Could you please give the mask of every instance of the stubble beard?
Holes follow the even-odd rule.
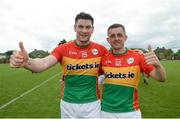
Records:
[[[88,36],[81,38],[82,37],[77,37],[77,40],[82,44],[88,44],[90,41],[90,37],[92,36]]]

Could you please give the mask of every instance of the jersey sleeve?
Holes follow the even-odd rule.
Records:
[[[149,78],[149,73],[155,69],[156,68],[152,65],[148,65],[145,61],[144,55],[142,53],[140,56],[140,64],[141,72],[143,72],[147,74]]]
[[[51,53],[51,55],[55,56],[58,61],[61,61],[63,55],[61,54],[63,54],[63,50],[64,48],[63,47],[65,46],[61,45],[59,46],[54,49],[53,50]]]
[[[99,67],[98,75],[100,75],[104,74],[104,73],[102,69],[102,64],[100,64],[100,69]]]
[[[99,75],[105,74],[104,73],[102,69],[102,65],[103,59],[108,53],[108,51],[103,45],[101,49],[102,53],[102,57],[99,70],[99,72],[98,70]]]
[[[107,47],[106,49],[103,45],[103,49],[104,55],[108,54],[108,52]]]

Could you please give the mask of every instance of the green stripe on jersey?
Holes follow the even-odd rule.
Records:
[[[96,101],[98,99],[96,93],[96,77],[94,76],[86,76],[82,75],[84,76],[76,75],[68,75],[70,76],[66,76],[65,79],[64,95],[63,100],[68,102],[75,103],[86,103]]]
[[[135,89],[131,87],[117,85],[109,84],[105,84],[103,94],[102,101],[101,110],[108,112],[118,113],[123,112],[128,112],[136,110],[134,108],[134,91]]]

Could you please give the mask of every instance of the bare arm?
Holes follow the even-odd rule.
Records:
[[[33,59],[29,59],[27,63],[24,67],[25,68],[33,72],[40,72],[44,71],[57,63],[57,59],[52,55],[50,55],[44,58],[38,59],[40,58]]]
[[[166,72],[163,66],[162,67],[161,63],[159,67],[156,67],[156,69],[150,72],[150,76],[159,81],[164,82],[166,78]]]
[[[159,81],[164,82],[166,78],[166,73],[165,69],[161,64],[159,60],[153,51],[152,50],[150,45],[148,48],[149,52],[145,54],[145,60],[147,64],[151,64],[154,65],[155,69],[156,70],[151,71],[150,74],[151,77],[154,78]]]
[[[12,56],[11,54],[10,62],[10,66],[14,68],[19,68],[23,67],[33,72],[41,72],[49,68],[54,65],[58,62],[56,58],[52,55],[50,55],[44,58],[39,59],[39,58],[34,59],[30,59],[27,52],[24,47],[22,41],[21,43],[20,41],[19,46],[21,50],[19,51],[14,52]]]

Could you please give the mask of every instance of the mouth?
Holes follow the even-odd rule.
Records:
[[[83,37],[89,36],[88,35],[88,34],[78,34]]]
[[[80,35],[81,38],[88,38],[90,36],[88,35]]]
[[[117,45],[121,44],[121,42],[114,42],[115,45]]]
[[[79,35],[82,37],[87,37],[87,35]]]

